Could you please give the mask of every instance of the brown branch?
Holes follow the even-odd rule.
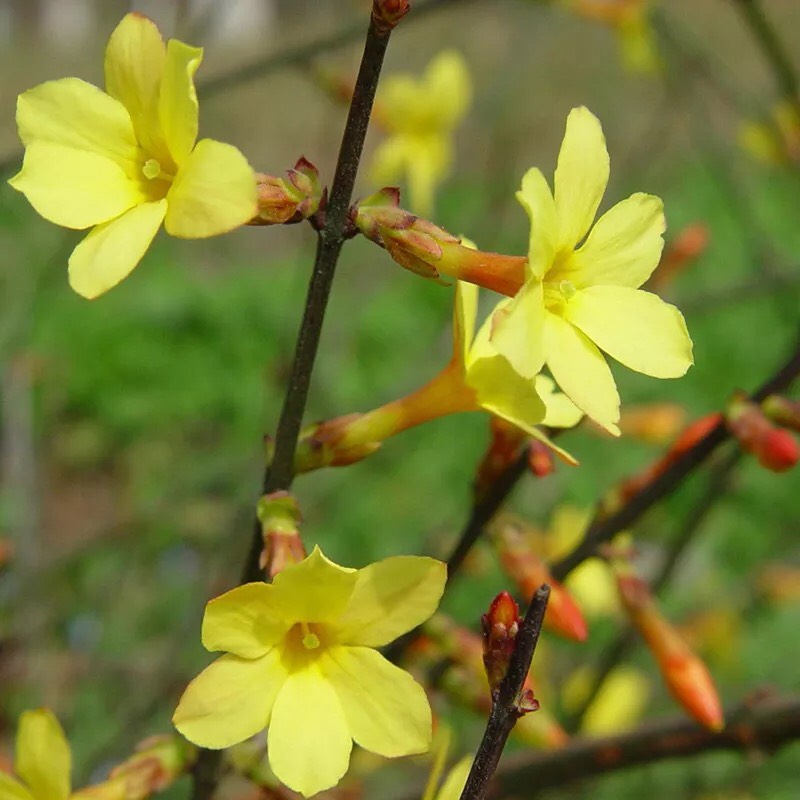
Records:
[[[391,32],[379,30],[371,17],[358,75],[342,140],[323,227],[319,232],[318,245],[303,316],[298,335],[294,358],[275,438],[274,456],[265,471],[262,483],[263,494],[289,488],[293,478],[293,462],[328,300],[340,252],[345,238],[349,207],[383,61]],[[208,800],[213,794],[218,783],[221,751],[201,750],[193,775],[193,800]],[[262,545],[260,524],[257,517],[254,521],[252,543],[242,573],[242,582],[261,580],[259,557]]]
[[[533,655],[540,635],[550,593],[550,587],[544,584],[534,594],[516,638],[515,648],[509,663],[508,670],[494,699],[483,737],[475,756],[460,800],[481,800],[485,797],[489,782],[494,774],[508,738],[515,724],[522,714],[519,707],[519,698],[529,671]]]
[[[494,788],[499,796],[518,796],[522,790],[528,798],[535,792],[568,784],[574,781],[668,759],[694,756],[718,750],[752,751],[757,750],[772,751],[800,737],[800,696],[756,698],[726,710],[727,726],[720,732],[712,732],[685,718],[673,718],[646,724],[630,732],[612,737],[579,739],[559,750],[536,753],[521,753],[510,756],[496,774]]]
[[[703,464],[718,447],[730,437],[724,423],[720,423],[647,486],[631,498],[629,502],[616,512],[605,517],[595,517],[586,532],[582,541],[573,552],[552,567],[551,571],[555,579],[562,580],[581,563],[595,554],[598,546],[612,539],[616,534],[637,522],[646,511],[677,488],[693,471]],[[760,401],[771,394],[785,390],[800,373],[800,344],[796,346],[791,356],[752,396],[753,401]]]
[[[705,491],[689,513],[677,535],[671,543],[665,559],[651,582],[651,588],[656,594],[663,590],[673,574],[681,558],[719,499],[724,496],[734,470],[741,460],[743,453],[737,448],[730,451],[725,459],[714,467]],[[602,653],[598,663],[593,670],[593,680],[585,699],[578,709],[565,719],[564,726],[568,731],[573,732],[579,729],[581,721],[613,670],[626,656],[638,640],[635,631],[628,625]]]
[[[448,576],[447,586],[449,587],[475,543],[481,536],[485,528],[509,496],[528,468],[528,452],[526,440],[517,459],[502,472],[491,485],[483,496],[473,504],[469,518],[447,560]],[[401,658],[406,649],[416,638],[421,631],[421,626],[400,637],[387,647],[383,654],[390,660],[396,662]]]

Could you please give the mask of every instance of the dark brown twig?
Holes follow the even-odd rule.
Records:
[[[519,796],[521,790],[530,798],[532,786],[537,792],[595,776],[668,759],[691,757],[718,750],[771,751],[800,738],[800,696],[755,698],[725,711],[728,722],[724,730],[716,733],[699,726],[693,721],[680,717],[653,722],[621,735],[603,738],[579,739],[559,750],[532,754],[528,752],[511,755],[496,773],[495,780],[498,796]]]
[[[616,512],[607,516],[596,517],[590,525],[582,541],[574,551],[552,567],[551,571],[555,579],[562,580],[581,563],[595,554],[598,546],[608,541],[621,531],[632,525],[656,503],[671,493],[725,441],[730,437],[722,421],[696,444],[682,455],[669,467]],[[769,395],[786,389],[800,373],[800,347],[796,346],[790,358],[752,396],[753,401],[760,401]]]
[[[371,19],[367,34],[361,63],[345,127],[323,227],[319,233],[318,246],[286,393],[275,437],[274,455],[264,474],[261,492],[266,493],[289,488],[293,478],[293,461],[329,296],[339,256],[345,237],[348,211],[379,78],[391,32],[379,31]],[[194,773],[193,800],[209,800],[217,786],[221,755],[219,751],[201,750]],[[262,546],[260,523],[256,517],[254,522],[252,544],[242,571],[242,582],[260,580],[259,557]]]
[[[518,700],[530,668],[531,662],[541,631],[550,591],[548,585],[544,585],[534,594],[516,638],[516,645],[506,674],[495,697],[485,730],[461,796],[461,800],[482,800],[486,795],[488,784],[496,769],[507,740],[514,726],[521,715]]]

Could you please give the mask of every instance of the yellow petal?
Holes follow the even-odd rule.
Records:
[[[452,768],[440,790],[436,796],[436,800],[459,800],[464,788],[472,766],[473,760],[473,756],[465,756]]]
[[[557,391],[554,381],[542,374],[538,374],[535,379],[535,389],[544,404],[546,413],[544,419],[541,424],[547,427],[564,428],[571,428],[578,424],[584,413],[564,394]]]
[[[537,278],[531,277],[513,299],[501,301],[479,331],[476,342],[487,337],[497,352],[504,356],[521,376],[532,379],[541,369],[545,359],[543,329],[546,314],[544,302],[543,284]],[[476,343],[476,348],[473,357],[479,357],[480,349]]]
[[[199,120],[199,109],[197,96],[194,84],[194,76],[202,61],[203,55],[202,48],[191,47],[177,40],[169,40],[167,47],[166,62],[160,89],[159,116],[162,131],[169,151],[175,164],[181,167],[189,156],[197,139]]]
[[[469,72],[465,59],[457,51],[447,50],[437,55],[429,64],[424,74],[422,89],[427,95],[435,108],[439,127],[443,129],[451,129],[462,119],[471,102],[472,90]]]
[[[581,727],[582,732],[598,736],[619,733],[628,730],[639,721],[645,710],[650,693],[650,684],[646,676],[639,670],[623,665],[615,669],[608,677],[586,712]]]
[[[200,141],[193,152],[181,167],[167,197],[169,203],[165,224],[167,230],[171,235],[184,238],[203,238],[222,234],[243,225],[255,216],[257,201],[255,176],[246,159],[235,147],[208,139]]]
[[[591,617],[610,616],[617,614],[621,608],[615,579],[608,565],[604,560],[597,558],[589,558],[572,571],[565,581],[566,586],[574,599],[586,615]]]
[[[619,435],[619,398],[612,374],[602,355],[593,343],[574,326],[556,315],[548,313],[544,327],[547,365],[561,390],[587,415],[613,435]]]
[[[70,749],[58,720],[47,708],[24,712],[21,716],[17,735],[15,765],[15,771],[27,785],[34,797],[40,800],[66,800],[70,793],[71,757]]]
[[[284,684],[276,700],[268,733],[268,755],[270,767],[278,779],[291,789],[309,797],[338,783],[348,769],[352,740],[344,712],[334,688],[321,674],[316,663],[291,675]]]
[[[651,293],[630,288],[614,286],[592,286],[577,292],[566,305],[566,318],[607,353],[630,369],[658,378],[674,378],[682,376],[693,363],[692,344],[683,317],[678,309]]]
[[[477,285],[458,280],[455,289],[453,331],[453,345],[454,359],[460,363],[466,364],[469,349],[473,341],[479,293],[479,289]]]
[[[666,228],[662,200],[652,195],[637,193],[615,205],[598,220],[583,246],[568,260],[563,268],[558,270],[558,277],[571,280],[577,289],[592,285],[616,285],[637,288],[648,279],[659,263],[664,243],[662,235]]]
[[[369,751],[387,757],[395,757],[426,752],[430,748],[432,726],[430,706],[423,688],[405,671],[392,664],[376,651],[366,647],[334,647],[325,653],[321,665],[324,675],[329,679],[335,690],[345,714],[350,733],[357,744]]]
[[[438,185],[448,172],[452,158],[452,149],[449,139],[436,135],[427,135],[412,138],[410,156],[407,167],[410,206],[414,213],[421,215],[430,214],[434,208],[435,192]]]
[[[116,162],[132,177],[136,169],[140,153],[129,114],[122,104],[96,87],[77,78],[67,78],[44,83],[19,95],[16,117],[20,138],[26,146],[36,142],[45,142],[91,152]]]
[[[134,208],[116,219],[95,228],[74,250],[69,260],[69,283],[77,293],[89,299],[97,297],[120,282],[136,267],[154,238],[163,220],[166,209],[166,200],[145,203]]]
[[[189,683],[173,716],[173,724],[186,739],[200,746],[212,749],[223,749],[244,741],[264,729],[269,723],[276,697],[287,679],[288,673],[282,661],[280,648],[274,648],[260,658],[244,659],[234,655],[225,655],[217,659]]]
[[[499,416],[526,430],[542,422],[545,416],[545,406],[535,389],[533,380],[524,378],[517,373],[503,356],[497,355],[490,358],[482,358],[471,362],[467,373],[466,382],[476,391],[480,405],[486,410]]]
[[[446,580],[446,566],[436,559],[413,556],[398,556],[385,559],[358,570],[355,585],[346,608],[337,624],[337,638],[341,643],[377,647],[385,645],[428,619],[435,611],[441,598]]]
[[[337,621],[347,606],[357,581],[357,571],[339,566],[325,557],[319,548],[315,547],[311,554],[299,564],[288,566],[277,574],[272,585],[275,589],[276,600],[280,605],[288,623],[293,624],[298,621],[313,622]]]
[[[150,156],[166,164],[169,155],[161,132],[158,112],[160,87],[166,59],[166,49],[160,33],[154,22],[139,13],[129,13],[122,20],[112,34],[107,45],[104,63],[106,91],[124,105],[131,117],[138,141]]]
[[[523,178],[521,188],[515,195],[528,214],[531,224],[527,271],[533,275],[541,279],[552,266],[559,244],[559,227],[554,198],[544,176],[538,168],[531,168]]]
[[[36,800],[27,788],[11,776],[0,770],[0,800]]]
[[[290,624],[281,618],[280,612],[274,599],[275,590],[273,586],[263,583],[250,583],[238,587],[212,600],[207,604],[202,625],[202,644],[208,651],[228,651],[244,658],[258,658],[279,642],[289,629]]]
[[[21,171],[9,181],[11,186],[22,193],[41,216],[55,224],[74,229],[84,229],[113,219],[145,199],[138,185],[128,178],[122,167],[114,161],[98,154],[53,143],[35,141],[27,147]]]
[[[599,120],[585,107],[573,108],[568,117],[565,135],[561,146],[554,181],[555,203],[559,225],[559,249],[573,249],[590,229],[608,182],[610,166],[605,140]]]

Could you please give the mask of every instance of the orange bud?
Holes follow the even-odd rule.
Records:
[[[534,439],[529,443],[528,452],[528,466],[531,472],[537,477],[545,477],[553,472],[555,468],[555,462],[552,450],[543,443]]]
[[[666,249],[657,268],[650,279],[648,288],[658,291],[668,284],[704,252],[708,246],[710,238],[708,226],[703,223],[696,222],[682,228]]]
[[[519,525],[506,517],[495,520],[490,529],[490,534],[504,569],[517,586],[525,601],[529,602],[537,590],[545,583],[550,585],[551,591],[544,622],[547,628],[567,638],[584,642],[588,635],[587,625],[580,608],[563,584],[554,579],[548,568],[538,555],[534,553]]]
[[[752,402],[741,394],[736,394],[728,407],[726,422],[730,431],[744,450],[754,455],[762,466],[774,472],[784,472],[793,467],[800,458],[800,449],[795,439],[788,431],[775,427],[758,404]]]
[[[716,687],[703,661],[695,655],[683,637],[661,613],[646,583],[635,574],[631,566],[617,557],[612,562],[622,603],[633,624],[642,636],[656,661],[665,684],[673,696],[696,721],[712,730],[721,730],[724,726],[723,714]]]

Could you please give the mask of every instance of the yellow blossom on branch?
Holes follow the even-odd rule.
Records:
[[[73,794],[71,787],[72,758],[70,748],[61,726],[51,710],[41,709],[23,712],[18,725],[14,768],[19,780],[0,770],[0,800],[93,800],[127,800],[124,783],[116,781],[110,781]]]
[[[411,205],[415,212],[424,215],[433,209],[436,187],[448,173],[453,155],[453,132],[465,114],[471,102],[471,83],[466,63],[459,53],[449,50],[435,56],[420,79],[407,75],[389,75],[383,82],[376,104],[377,120],[389,135],[376,151],[372,165],[372,178],[379,183],[392,183],[404,177],[408,182]]]
[[[570,111],[556,169],[553,193],[541,171],[535,168],[527,171],[517,196],[531,218],[532,227],[524,284],[514,297],[501,301],[495,310],[491,341],[521,375],[533,378],[546,364],[557,383],[574,404],[612,434],[619,435],[619,398],[613,377],[600,349],[631,369],[658,378],[681,377],[692,363],[692,344],[681,312],[655,295],[638,289],[656,268],[661,255],[665,225],[662,200],[652,195],[637,193],[615,205],[592,224],[609,179],[609,158],[600,122],[584,106]]]
[[[105,91],[77,78],[64,78],[39,85],[19,96],[16,117],[20,136],[26,148],[22,169],[9,183],[24,194],[39,214],[57,225],[80,230],[93,228],[69,257],[69,283],[82,296],[93,299],[123,280],[137,266],[162,224],[171,235],[183,238],[201,238],[222,234],[248,222],[256,214],[256,180],[247,160],[235,147],[209,139],[197,142],[199,110],[193,79],[204,52],[174,39],[165,44],[154,22],[139,14],[127,14],[112,34],[105,55]]]
[[[207,650],[226,652],[189,684],[172,719],[177,729],[189,740],[205,748],[220,749],[232,746],[268,728],[268,753],[271,770],[288,787],[308,797],[337,784],[347,770],[353,741],[365,749],[388,758],[427,751],[431,737],[431,713],[424,690],[409,674],[390,663],[376,650],[431,617],[439,602],[446,579],[446,566],[435,559],[407,556],[389,558],[358,570],[339,567],[315,548],[310,557],[277,573],[273,583],[247,583],[209,602],[203,622],[202,639]]]

